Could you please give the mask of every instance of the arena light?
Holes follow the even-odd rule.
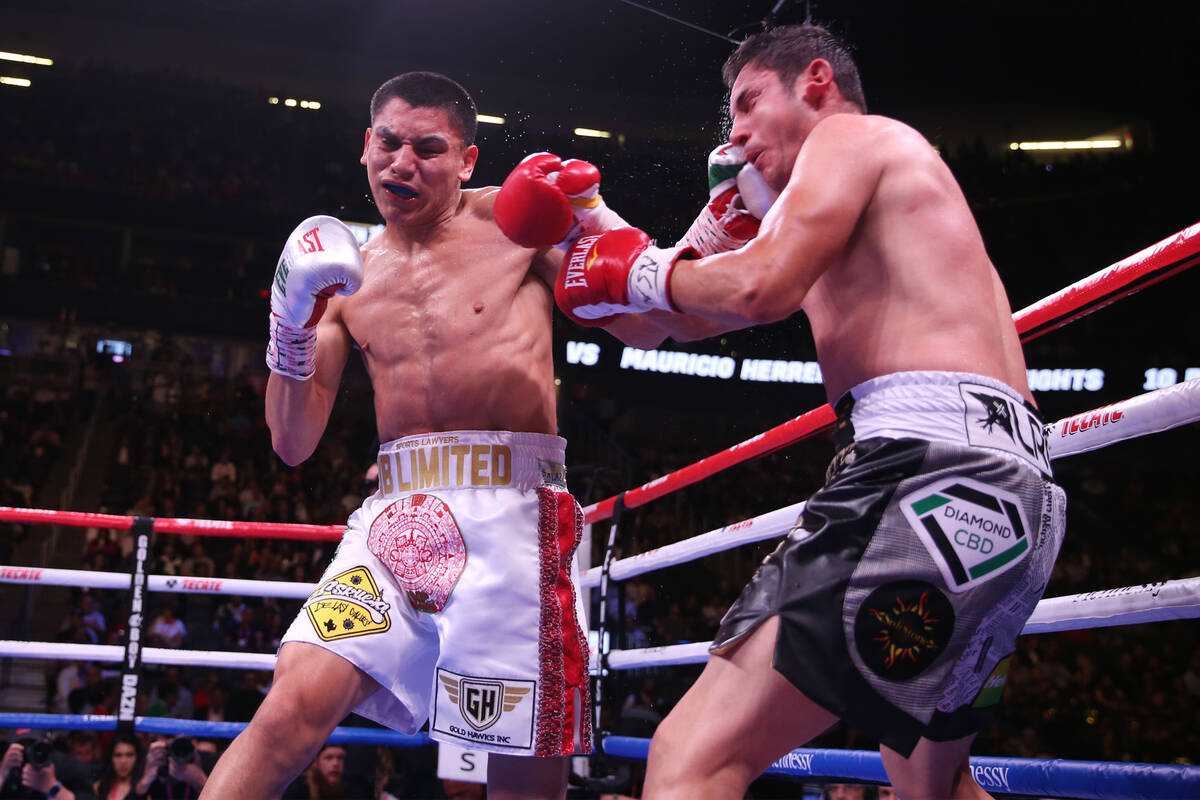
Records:
[[[1098,139],[1095,140],[1030,141],[1022,142],[1011,142],[1009,146],[1010,150],[1033,151],[1052,151],[1075,150],[1104,149],[1115,149],[1124,146],[1120,139]]]
[[[0,76],[0,84],[27,88],[31,86],[31,81],[28,79],[16,77]]]
[[[281,103],[286,107],[291,108],[298,108],[306,110],[319,110],[322,106],[321,102],[314,100],[287,98],[281,101],[279,97],[271,95],[268,99],[268,103],[272,105],[277,105]]]
[[[602,138],[607,139],[612,137],[612,133],[607,131],[587,128],[574,128],[574,134],[581,137]]]
[[[52,59],[23,54],[0,51],[0,60],[4,60],[46,66],[50,66],[54,63]]]
[[[477,114],[477,121],[483,123],[501,125],[505,124],[505,117],[486,114]]]

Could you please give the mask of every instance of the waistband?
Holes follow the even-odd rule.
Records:
[[[1001,381],[974,373],[934,371],[912,371],[882,375],[854,386],[839,399],[835,408],[839,416],[834,439],[839,449],[855,441],[874,437],[897,438],[915,438],[997,450],[1023,461],[1049,478],[1052,474],[1043,422],[1033,407],[1014,389]]]
[[[483,488],[506,488],[528,490],[544,486],[566,488],[565,452],[566,442],[562,437],[538,433],[497,431],[448,431],[403,437],[381,445],[378,458],[379,478],[379,493],[386,498],[399,497],[419,491]]]

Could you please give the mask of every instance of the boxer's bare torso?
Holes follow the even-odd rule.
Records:
[[[363,248],[363,283],[353,295],[332,297],[318,323],[315,374],[305,382],[272,373],[266,390],[266,415],[274,449],[286,463],[297,464],[313,454],[328,421],[347,360],[356,346],[361,352],[374,388],[376,419],[381,442],[417,433],[470,429],[552,433],[557,429],[551,341],[552,285],[561,257],[555,250],[537,251],[516,246],[502,234],[492,218],[496,188],[460,189],[473,172],[478,148],[465,146],[448,113],[441,108],[416,106],[394,97],[378,110],[366,134],[362,159],[377,208],[385,221],[385,229]]]
[[[551,337],[552,291],[533,267],[534,252],[508,242],[490,215],[495,189],[465,189],[455,214],[432,235],[416,242],[389,228],[363,247],[364,279],[361,289],[351,296],[334,298],[327,311],[331,324],[341,325],[361,350],[374,389],[377,424],[382,442],[421,432],[470,429],[554,433],[556,424]]]
[[[884,162],[874,191],[843,250],[814,283],[801,304],[811,325],[828,395],[832,402],[854,385],[879,375],[906,370],[940,370],[972,372],[1001,380],[1029,398],[1024,361],[1007,296],[987,253],[963,194],[939,155],[917,132],[894,120],[876,116],[856,116],[837,120],[860,128],[859,134]]]

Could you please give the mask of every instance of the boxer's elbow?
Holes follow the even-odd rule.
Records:
[[[288,438],[272,435],[272,447],[281,460],[290,466],[297,466],[309,458],[315,450],[315,446],[311,447],[298,446]]]
[[[268,426],[271,432],[272,448],[282,461],[291,466],[296,466],[308,459],[315,452],[319,439],[319,435],[315,438],[308,432],[296,430],[268,417]]]

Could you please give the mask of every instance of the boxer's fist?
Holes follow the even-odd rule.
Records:
[[[602,326],[611,321],[615,315],[625,313],[641,313],[652,309],[675,310],[669,296],[670,273],[680,257],[696,257],[695,251],[688,247],[678,247],[666,250],[652,246],[649,236],[638,229],[628,227],[580,238],[568,253],[558,275],[555,288],[555,299],[561,310],[575,321],[585,326]]]
[[[708,162],[709,201],[678,244],[694,247],[702,257],[739,248],[757,235],[760,222],[777,196],[754,167],[746,162],[742,148],[731,144],[724,144],[711,151]]]
[[[353,234],[342,222],[330,216],[318,215],[305,220],[289,235],[278,262],[271,290],[270,336],[267,351],[267,364],[271,370],[285,376],[305,380],[315,372],[315,326],[324,312],[328,299],[334,294],[350,295],[357,291],[363,281],[363,264],[359,246]]]
[[[561,159],[551,153],[542,152],[529,155],[517,165],[503,183],[494,203],[494,218],[501,231],[513,242],[524,247],[543,248],[556,244],[564,238],[572,224],[573,214],[569,198],[555,180],[562,167]]]
[[[310,328],[316,325],[330,296],[334,294],[349,295],[358,290],[363,278],[363,264],[359,246],[352,232],[342,222],[331,216],[319,215],[305,220],[289,235],[277,265],[271,292],[271,311],[286,325],[299,328]]]
[[[524,247],[542,248],[552,246],[568,249],[579,236],[628,225],[617,214],[608,209],[599,193],[600,171],[588,162],[575,159],[562,160],[550,153],[534,153],[522,160],[503,183],[494,203],[494,217],[501,230],[510,240]]]

